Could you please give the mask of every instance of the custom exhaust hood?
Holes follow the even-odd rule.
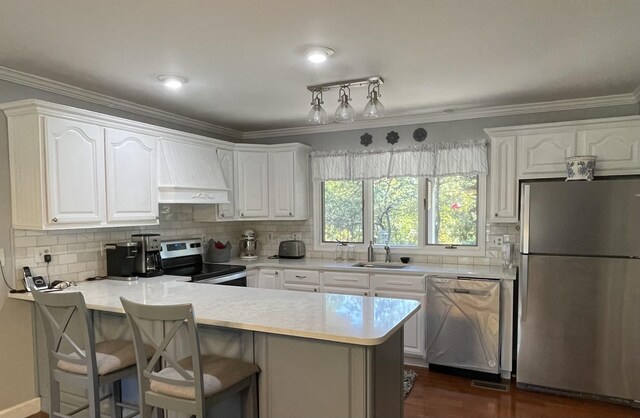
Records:
[[[180,142],[164,138],[160,140],[158,163],[159,163],[159,203],[166,203],[206,204],[229,203],[229,191],[218,158],[216,148],[210,145]]]

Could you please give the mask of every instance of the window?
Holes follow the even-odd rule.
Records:
[[[316,225],[318,239],[316,245],[332,243],[339,241],[367,246],[370,240],[377,246],[403,247],[403,251],[419,251],[423,253],[456,255],[476,255],[484,252],[484,194],[485,176],[448,176],[436,178],[420,178],[406,177],[361,181],[328,181],[321,183],[316,193],[316,207],[323,213]]]
[[[426,227],[427,245],[477,246],[478,240],[478,177],[454,176],[427,179],[427,202],[428,202]]]
[[[322,183],[322,242],[335,242],[337,241],[355,243],[364,243],[364,221],[363,199],[364,193],[363,182],[359,181],[327,181]]]
[[[380,179],[373,181],[373,243],[378,244],[400,246],[418,246],[419,215],[418,178],[403,177],[403,178]]]

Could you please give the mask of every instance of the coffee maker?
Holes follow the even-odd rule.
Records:
[[[107,274],[109,279],[117,280],[130,281],[137,280],[137,276],[134,272],[134,265],[135,259],[138,253],[138,244],[135,242],[119,242],[106,244],[105,247],[107,254]]]
[[[135,234],[131,236],[133,242],[136,242],[138,251],[134,261],[134,272],[138,275],[144,277],[150,277],[159,276],[163,274],[160,252],[161,248],[161,241],[160,234]]]

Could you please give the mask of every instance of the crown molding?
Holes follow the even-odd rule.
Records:
[[[362,120],[346,124],[340,123],[268,130],[243,132],[243,140],[326,133],[341,131],[369,129],[386,127],[472,119],[505,116],[523,114],[562,111],[611,106],[636,104],[640,102],[640,87],[632,93],[586,98],[522,104],[463,109],[455,110],[454,112],[446,113],[440,110],[416,115],[398,116],[366,121]]]
[[[0,79],[14,83],[58,94],[96,104],[163,121],[182,126],[236,139],[243,139],[243,133],[236,130],[167,112],[157,109],[77,87],[42,77],[26,73],[9,68],[0,66]]]
[[[635,96],[637,102],[640,103],[640,84],[632,94]]]
[[[266,130],[242,131],[182,116],[70,85],[5,67],[0,66],[0,79],[100,105],[194,129],[235,139],[244,140],[315,134],[419,124],[534,113],[562,111],[611,106],[636,104],[640,103],[640,86],[631,93],[578,99],[572,99],[524,104],[457,109],[449,113],[445,113],[440,109],[414,115],[398,116],[366,121],[362,120],[347,124],[341,123]]]

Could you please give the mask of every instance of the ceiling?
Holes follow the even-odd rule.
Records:
[[[640,82],[640,0],[367,0],[335,1],[280,0],[276,1],[208,0],[63,0],[44,2],[40,0],[1,0],[0,5],[0,65],[106,95],[243,132],[249,132],[305,126],[311,98],[306,85],[377,75],[385,77],[381,98],[390,117],[427,114],[449,109],[457,110],[636,93]],[[335,49],[335,55],[323,65],[309,63],[304,56],[306,46],[323,45]],[[184,74],[190,81],[178,92],[166,91],[157,80],[158,74]],[[352,89],[352,105],[361,113],[366,101],[366,88]],[[325,93],[325,107],[330,116],[337,106],[337,91]]]

